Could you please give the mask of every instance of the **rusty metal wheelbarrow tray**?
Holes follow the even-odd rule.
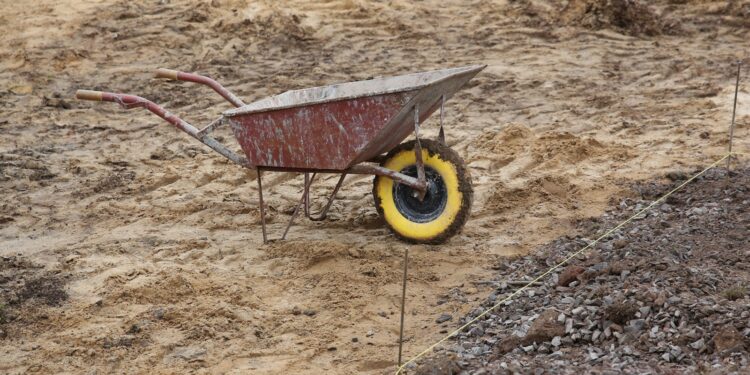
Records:
[[[343,171],[359,163],[371,160],[391,150],[414,131],[413,110],[419,108],[419,123],[425,120],[469,80],[485,66],[469,66],[463,67],[381,78],[290,91],[260,100],[223,113],[224,117],[229,123],[250,164],[256,167],[307,170]]]

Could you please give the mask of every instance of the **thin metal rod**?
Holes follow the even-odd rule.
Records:
[[[444,125],[444,113],[445,99],[445,95],[441,95],[440,119],[440,126],[438,138],[439,142],[443,144],[444,145],[446,144],[445,140]]]
[[[727,159],[727,169],[730,170],[730,163],[732,158],[731,153],[732,153],[733,137],[735,122],[736,111],[738,94],[738,90],[740,77],[741,67],[741,61],[737,61],[737,71],[735,91],[733,108],[732,119],[730,129],[729,142],[728,151],[730,155]]]
[[[257,176],[259,195],[259,199],[261,219],[262,229],[263,243],[266,244],[267,242],[267,236],[265,218],[265,213],[263,197],[262,182],[262,171],[259,167],[257,170]]]
[[[359,164],[353,166],[345,171],[347,174],[368,174],[372,175],[385,176],[417,190],[425,190],[427,186],[426,182],[420,182],[415,178],[378,165],[370,164]]]
[[[309,188],[315,178],[317,173],[313,173],[309,181],[305,178],[305,185],[302,196],[300,200],[296,206],[294,211],[280,240],[285,240],[286,236],[292,225],[294,220],[299,212],[300,206],[302,206],[309,192]]]
[[[309,220],[316,221],[320,221],[325,219],[335,197],[338,191],[342,185],[347,174],[346,173],[342,173],[326,205],[322,211],[316,216],[312,216],[308,211],[307,216]]]
[[[415,136],[416,140],[415,145],[415,155],[417,167],[417,172],[418,182],[423,185],[426,181],[426,179],[422,157],[422,152],[421,143],[419,137],[419,107],[415,105],[414,110],[414,118]],[[426,189],[422,190],[416,190],[416,197],[421,201],[423,200],[426,194]]]
[[[403,282],[401,304],[400,322],[399,343],[398,364],[401,368],[402,360],[402,354],[403,338],[404,324],[405,306],[406,288],[407,282],[408,260],[408,248],[406,248],[404,256],[404,265]]]

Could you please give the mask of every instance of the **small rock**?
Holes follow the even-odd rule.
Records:
[[[354,337],[350,340],[354,343],[356,343],[360,340],[356,337]]]
[[[160,320],[164,318],[166,311],[163,307],[157,307],[152,311],[152,315],[155,319]]]
[[[140,325],[136,324],[132,324],[128,330],[125,332],[128,334],[136,334],[140,332],[141,330],[141,329]]]
[[[663,291],[661,291],[658,295],[654,301],[654,305],[657,306],[663,306],[667,299],[666,293]]]
[[[468,333],[471,336],[480,336],[484,334],[484,332],[480,327],[476,326],[472,328],[471,328]]]
[[[563,304],[573,304],[575,303],[575,299],[571,297],[563,297],[560,302]]]
[[[438,325],[439,324],[452,320],[452,315],[443,313],[445,314],[441,314],[435,321]]]
[[[641,307],[639,310],[641,314],[642,319],[643,318],[647,317],[650,312],[651,308],[650,306],[643,306],[645,307]]]
[[[555,347],[559,347],[561,344],[561,340],[560,336],[556,336],[552,339],[551,344],[551,345]]]
[[[591,340],[595,342],[596,342],[601,335],[603,333],[599,330],[595,330],[592,335],[592,336]]]
[[[370,337],[374,336],[374,331],[372,330],[368,330],[367,334],[366,332],[366,337]]]
[[[678,304],[680,303],[682,299],[678,296],[672,296],[667,299],[667,302],[671,304],[671,305]]]
[[[685,172],[679,171],[675,171],[671,172],[668,172],[666,175],[667,178],[673,181],[678,181],[685,180],[689,177],[688,176]]]
[[[206,349],[198,346],[188,346],[186,347],[178,347],[173,350],[170,356],[175,358],[184,360],[189,362],[202,361],[206,353]]]
[[[613,240],[612,244],[615,249],[621,249],[627,246],[628,242],[626,240],[622,239],[619,239],[614,241]]]
[[[647,322],[643,319],[633,319],[635,320],[631,320],[625,330],[628,332],[633,333],[638,333],[642,331],[646,323]]]
[[[311,309],[305,309],[302,313],[307,316],[310,317],[311,317],[317,314],[317,312],[315,310]]]

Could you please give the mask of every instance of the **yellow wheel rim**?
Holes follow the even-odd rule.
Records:
[[[376,190],[383,216],[393,230],[404,237],[416,240],[430,240],[440,235],[449,229],[455,220],[462,207],[463,195],[459,188],[459,180],[456,168],[451,162],[444,160],[437,154],[430,155],[428,151],[423,148],[422,153],[423,162],[439,174],[445,184],[447,199],[443,210],[440,215],[428,222],[414,222],[402,214],[397,207],[393,196],[394,182],[391,178],[379,176],[376,182]],[[399,171],[416,164],[416,156],[414,150],[403,150],[387,160],[383,166],[394,171]]]

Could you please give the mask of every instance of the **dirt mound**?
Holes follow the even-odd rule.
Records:
[[[219,16],[217,20],[212,23],[212,28],[228,35],[253,35],[261,40],[274,42],[303,41],[312,39],[313,30],[309,27],[302,24],[303,14],[299,14],[282,10],[276,7],[253,3],[237,9],[232,9],[231,13]],[[197,15],[201,22],[210,21],[208,7],[204,7]]]
[[[542,203],[556,203],[574,210],[577,203],[581,198],[579,195],[581,191],[575,184],[570,183],[567,178],[560,176],[545,176],[533,179],[525,184],[521,187],[510,187],[501,182],[496,185],[491,195],[487,200],[484,207],[496,213],[500,213],[504,211],[521,207],[528,209]]]
[[[599,157],[613,158],[624,161],[632,157],[631,153],[624,147],[618,144],[604,143],[594,138],[581,137],[568,132],[552,131],[537,133],[532,132],[527,126],[511,123],[499,129],[489,129],[479,136],[469,159],[471,162],[482,159],[491,160],[491,168],[496,168],[517,166],[520,174],[537,170],[547,170],[564,168],[586,160],[595,160]]]

